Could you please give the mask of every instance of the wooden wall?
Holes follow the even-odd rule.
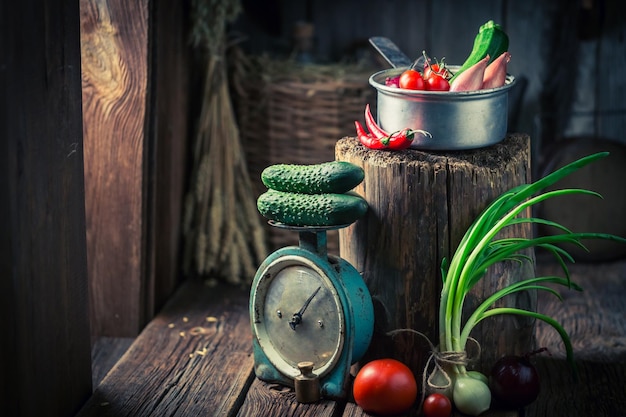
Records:
[[[0,2],[1,43],[0,48],[0,124],[2,128],[0,158],[0,314],[2,320],[0,342],[0,413],[4,416],[72,416],[91,393],[91,374],[88,305],[88,293],[83,166],[79,18],[78,3],[61,0],[26,0],[18,2]]]
[[[391,39],[410,57],[418,57],[424,49],[432,56],[439,58],[445,57],[448,63],[461,63],[471,49],[474,37],[480,25],[491,19],[502,25],[509,35],[512,58],[508,71],[525,82],[516,93],[523,93],[522,100],[510,121],[510,130],[531,134],[536,157],[550,143],[563,136],[587,135],[607,137],[626,143],[626,82],[621,73],[626,61],[626,16],[621,11],[619,0],[532,0],[528,1],[472,0],[467,1],[441,0],[314,0],[292,2],[264,1],[262,6],[252,0],[243,2],[246,12],[237,23],[236,30],[247,38],[243,45],[250,53],[288,54],[291,49],[292,24],[300,20],[311,21],[316,28],[315,44],[320,61],[336,61],[366,57],[372,59],[372,50],[366,40],[371,36],[385,36]]]

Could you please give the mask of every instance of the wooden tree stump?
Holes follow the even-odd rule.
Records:
[[[374,300],[375,316],[375,334],[364,361],[381,357],[392,357],[404,361],[420,376],[430,353],[430,348],[426,340],[413,332],[400,332],[391,337],[386,333],[398,329],[412,329],[425,334],[434,345],[439,345],[438,312],[442,280],[440,268],[443,257],[450,259],[468,227],[484,208],[505,190],[531,181],[530,152],[530,139],[528,135],[514,134],[495,146],[471,151],[439,153],[428,153],[415,150],[396,152],[374,151],[363,147],[356,138],[345,137],[336,144],[336,159],[352,162],[365,170],[365,180],[354,190],[367,200],[370,208],[364,218],[339,232],[340,255],[362,273]],[[475,328],[471,335],[481,344],[481,356],[468,367],[487,372],[498,357],[506,354],[527,352],[534,347],[532,320],[518,316],[503,315],[486,319]],[[527,253],[533,262],[519,263],[507,262],[495,265],[476,286],[466,301],[465,308],[473,310],[481,300],[503,286],[534,275],[534,250]],[[524,292],[506,298],[499,305],[535,310],[537,294]],[[501,236],[533,237],[531,225],[522,225],[501,232]],[[468,356],[477,355],[475,347],[468,343]]]

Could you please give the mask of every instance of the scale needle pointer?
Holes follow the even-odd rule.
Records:
[[[302,321],[302,317],[309,304],[320,290],[321,286],[314,291],[314,292],[305,302],[304,304],[299,311],[293,314],[292,318],[289,323],[291,329],[295,331],[296,330],[296,326],[300,324]]]

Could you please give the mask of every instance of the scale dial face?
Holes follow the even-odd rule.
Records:
[[[281,257],[269,264],[265,270],[260,271],[261,277],[256,288],[252,293],[253,315],[253,325],[258,342],[268,358],[280,372],[287,376],[294,377],[299,374],[298,363],[304,361],[314,362],[314,372],[321,377],[334,367],[341,354],[344,344],[345,317],[338,293],[327,275],[312,261],[304,257],[294,255]]]

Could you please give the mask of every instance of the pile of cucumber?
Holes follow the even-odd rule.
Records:
[[[267,219],[290,226],[336,226],[349,224],[357,220],[365,214],[368,208],[367,201],[351,190],[364,180],[364,172],[362,168],[351,163],[343,161],[331,161],[322,163],[309,165],[289,164],[276,164],[265,168],[261,174],[262,183],[269,189],[257,198],[257,207],[260,213]]]

